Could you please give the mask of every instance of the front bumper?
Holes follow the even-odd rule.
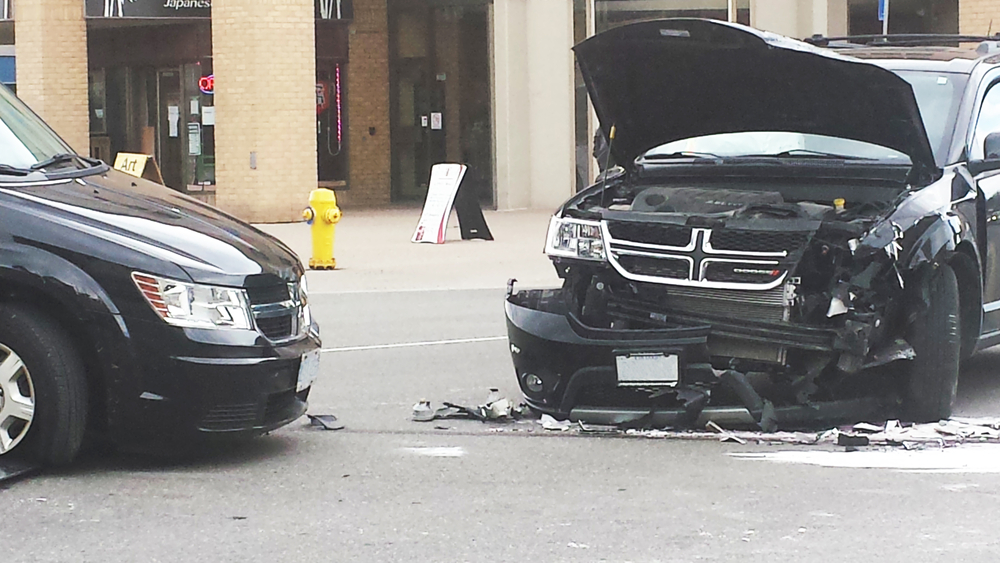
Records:
[[[731,426],[790,426],[806,422],[835,421],[876,412],[884,407],[882,399],[870,397],[851,398],[804,404],[773,404],[757,392],[759,380],[753,374],[713,368],[708,343],[715,327],[707,324],[657,329],[631,330],[600,329],[587,326],[565,307],[558,290],[536,290],[510,294],[505,304],[509,344],[519,385],[527,403],[536,410],[563,418],[601,424],[626,424],[639,420],[651,427],[678,426],[702,426],[709,421]],[[630,353],[669,354],[679,356],[680,382],[667,390],[619,385],[615,358]],[[541,389],[529,387],[528,380],[536,377],[541,381]]]
[[[109,424],[114,440],[119,443],[171,443],[218,437],[258,436],[288,424],[305,414],[310,387],[297,391],[300,364],[305,353],[318,351],[322,345],[315,328],[299,339],[284,344],[272,344],[259,335],[247,332],[180,329],[156,323],[139,321],[130,323],[131,335],[130,342],[135,368],[130,384],[118,386],[118,395],[107,398],[111,404]]]

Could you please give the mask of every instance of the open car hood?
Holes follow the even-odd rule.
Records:
[[[756,131],[781,131],[821,135],[861,141],[894,149],[909,156],[917,172],[934,174],[937,168],[912,89],[904,79],[878,66],[782,36],[736,24],[711,20],[680,18],[643,22],[615,28],[579,43],[574,50],[605,136],[615,125],[616,133],[611,149],[617,162],[627,167],[642,153],[664,143],[713,134]]]

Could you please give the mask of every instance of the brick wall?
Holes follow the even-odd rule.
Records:
[[[960,34],[983,35],[988,32],[992,34],[1000,32],[1000,0],[959,0],[959,20]]]
[[[78,152],[85,155],[89,154],[88,75],[86,26],[83,16],[83,0],[16,0],[14,8],[16,14],[17,94]]]
[[[350,29],[348,74],[347,78],[348,94],[347,100],[349,157],[349,189],[338,191],[338,202],[347,208],[385,205],[389,203],[391,178],[389,102],[389,66],[388,17],[386,0],[354,0],[354,21]]]
[[[217,205],[249,222],[274,222],[298,220],[312,190],[317,187],[315,98],[314,0],[215,0],[212,7],[213,69],[215,76]],[[251,168],[251,153],[256,153],[256,169]]]

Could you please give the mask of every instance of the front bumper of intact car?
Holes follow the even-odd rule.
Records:
[[[640,330],[617,330],[587,326],[564,305],[562,290],[510,291],[505,304],[509,343],[518,383],[527,403],[536,411],[576,421],[627,426],[633,423],[646,427],[703,427],[710,421],[726,426],[772,429],[825,421],[835,421],[876,411],[883,406],[878,398],[858,397],[805,404],[775,404],[761,397],[755,388],[754,374],[713,366],[707,350],[713,328],[709,324]]]
[[[254,332],[209,330],[171,327],[163,323],[138,321],[128,323],[131,334],[129,345],[135,367],[133,379],[126,392],[109,399],[109,419],[117,442],[140,443],[153,440],[157,445],[218,437],[250,437],[268,432],[288,424],[305,414],[312,382],[318,373],[321,343],[315,323],[302,336],[283,342],[275,343]]]

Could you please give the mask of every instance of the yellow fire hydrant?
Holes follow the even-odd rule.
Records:
[[[311,191],[309,202],[309,207],[302,212],[303,217],[311,227],[313,254],[308,263],[310,269],[336,269],[336,262],[333,252],[336,224],[342,219],[342,212],[337,206],[335,193],[331,190],[322,188]]]

